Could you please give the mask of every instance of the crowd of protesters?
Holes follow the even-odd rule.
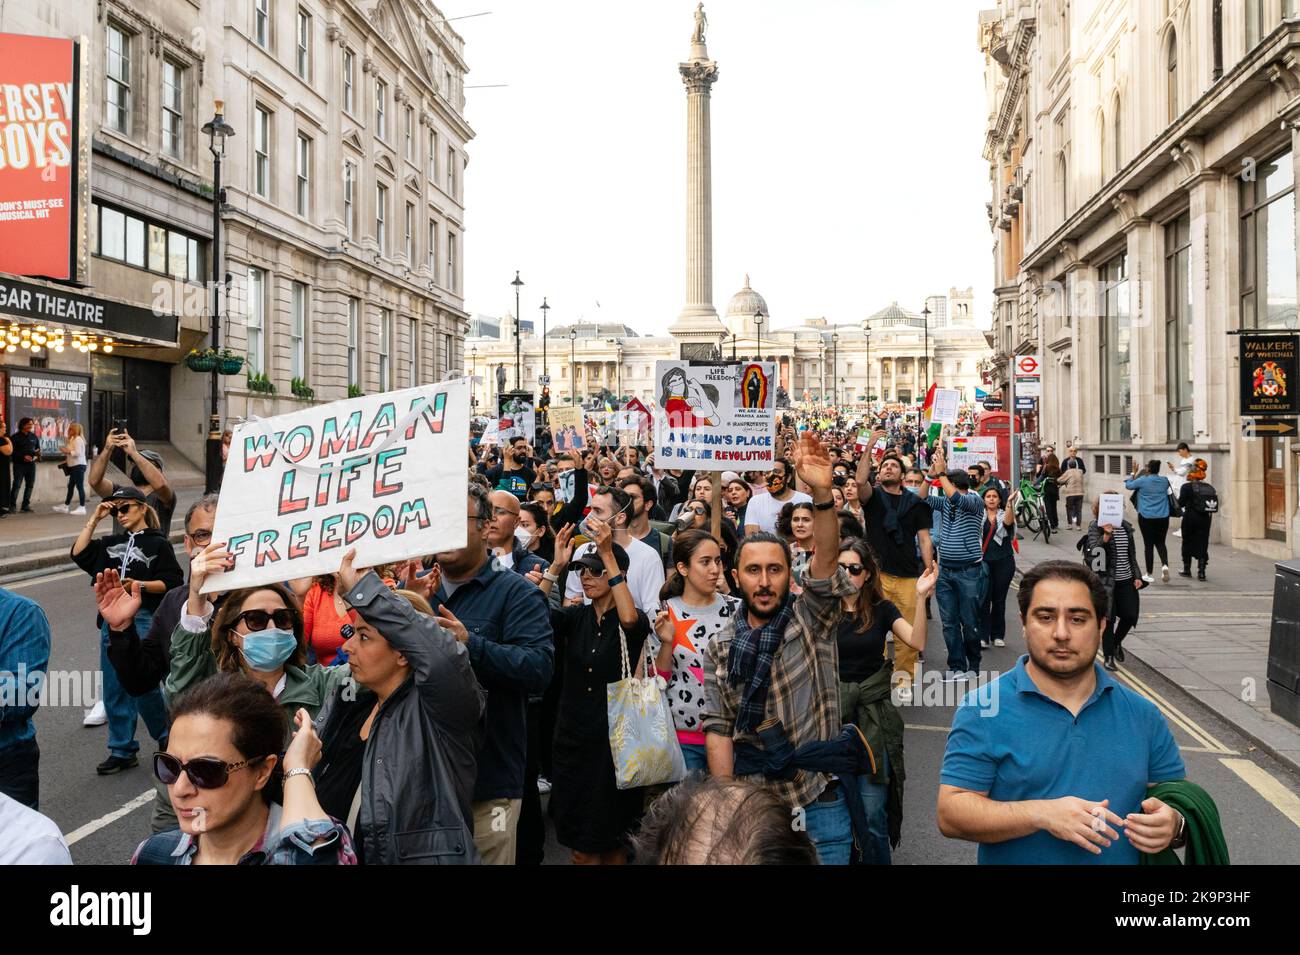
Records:
[[[536,864],[544,858],[548,814],[555,839],[580,863],[752,861],[887,864],[902,837],[906,737],[899,707],[912,702],[933,605],[941,618],[946,682],[977,687],[983,649],[1008,644],[1005,603],[1016,565],[1016,493],[985,468],[949,469],[942,444],[902,408],[876,415],[781,413],[772,468],[748,473],[663,470],[648,447],[605,445],[589,430],[581,448],[554,451],[545,432],[468,449],[464,547],[382,567],[358,568],[350,550],[336,573],[205,595],[205,584],[232,564],[224,542],[212,537],[217,495],[198,499],[184,516],[186,575],[166,537],[176,499],[158,460],[116,433],[85,475],[98,503],[71,550],[95,588],[110,756],[97,770],[106,776],[138,766],[137,715],[157,744],[150,765],[159,785],[152,835],[134,853],[134,864]],[[999,754],[1024,731],[1023,722],[959,720],[944,763],[939,822],[945,834],[980,842],[992,859],[1020,861],[1035,847],[1051,859],[1087,861],[1125,833],[1131,854],[1162,851],[1181,835],[1181,816],[1130,783],[1111,804],[1052,800],[1032,820],[1005,807],[1016,799],[1044,799],[1024,779],[999,791]],[[1008,677],[1069,709],[1108,678],[1091,660],[1101,642],[1108,669],[1136,618],[1140,571],[1133,527],[1092,524],[1083,550],[1110,556],[1100,577],[1081,564],[1040,567],[1018,593],[1027,653]],[[650,661],[667,691],[675,734],[689,776],[674,787],[617,788],[605,687],[620,678],[623,652]],[[37,808],[36,750],[28,712],[13,710],[0,734],[0,821]],[[1125,715],[1138,720],[1131,761],[1150,756],[1151,784],[1181,777],[1181,762],[1159,718],[1126,696],[1091,717],[1106,728]],[[1157,465],[1126,483],[1138,493],[1149,581],[1153,547],[1164,562],[1168,507]],[[1204,568],[1213,493],[1196,459],[1178,496],[1205,519],[1184,524],[1184,566]],[[1071,449],[1064,464],[1052,453],[1037,470],[1055,524],[1058,487],[1071,525],[1080,521],[1082,463]],[[0,650],[8,620],[34,621],[32,608],[0,590]],[[119,447],[132,459],[132,485],[105,480],[106,455]],[[1028,758],[1050,760],[1050,748],[1041,738],[1023,745]],[[1104,817],[1108,825],[1081,832],[1078,820]]]

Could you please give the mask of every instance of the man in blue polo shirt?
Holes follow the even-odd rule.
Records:
[[[1076,562],[1052,561],[1037,565],[1020,582],[1019,603],[1028,654],[997,681],[967,695],[955,715],[943,761],[938,802],[938,824],[945,836],[978,842],[980,864],[1137,864],[1140,853],[1156,853],[1185,841],[1184,820],[1171,806],[1145,795],[1151,785],[1184,778],[1185,767],[1166,722],[1152,703],[1116,682],[1095,662],[1108,604],[1105,588],[1092,571]]]

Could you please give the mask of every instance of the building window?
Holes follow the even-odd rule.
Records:
[[[269,198],[270,164],[271,113],[258,105],[255,109],[254,138],[255,159],[254,166],[254,192],[262,198]]]
[[[386,114],[386,109],[388,90],[387,84],[382,80],[376,80],[376,99],[375,103],[376,117],[376,136],[381,139],[387,139]]]
[[[1173,123],[1179,114],[1178,79],[1178,61],[1176,32],[1171,29],[1168,37],[1166,54],[1166,93],[1168,113],[1167,117],[1168,123]]]
[[[311,40],[312,18],[310,14],[299,7],[297,15],[296,71],[299,78],[310,81],[311,77]]]
[[[380,254],[383,255],[387,253],[386,228],[388,188],[379,183],[376,188],[376,240]]]
[[[264,369],[265,299],[265,271],[255,268],[249,268],[248,275],[247,358],[249,374],[260,374]]]
[[[107,125],[121,134],[130,134],[132,95],[130,49],[131,36],[115,24],[109,23],[107,27],[107,58],[106,101]]]
[[[404,154],[407,161],[414,162],[414,147],[413,143],[414,129],[414,112],[412,107],[408,105],[404,110]]]
[[[349,241],[354,241],[357,229],[355,194],[355,176],[356,168],[354,163],[345,161],[344,172],[344,205],[346,237]]]
[[[344,110],[349,113],[355,113],[355,97],[354,93],[355,69],[355,55],[351,49],[345,49],[343,56],[343,102]]]
[[[271,34],[271,23],[270,8],[271,0],[255,0],[255,12],[254,35],[255,42],[264,49],[269,49]]]
[[[1068,162],[1066,154],[1063,150],[1057,157],[1057,168],[1059,199],[1062,220],[1068,217],[1069,209],[1068,168]]]
[[[202,281],[202,255],[199,240],[186,234],[124,211],[94,203],[91,210],[91,254],[186,281]]]
[[[414,204],[406,201],[405,206],[404,231],[404,250],[408,265],[414,264],[414,240],[413,235],[415,208]]]
[[[1102,441],[1129,441],[1131,436],[1130,403],[1130,358],[1131,336],[1129,313],[1129,293],[1126,254],[1122,253],[1103,266],[1101,273],[1100,303],[1102,307],[1099,340],[1101,383],[1101,407]]]
[[[290,353],[291,377],[306,380],[305,348],[305,334],[307,307],[307,286],[300,282],[294,282],[292,289],[292,322],[290,330]]]
[[[443,360],[441,371],[443,375],[455,367],[454,348],[454,337],[450,334],[443,334],[443,348],[442,352]]]
[[[428,267],[435,283],[438,277],[437,272],[438,263],[437,254],[437,240],[438,236],[437,221],[430,218],[428,225],[428,241],[427,245]]]
[[[390,349],[392,333],[392,314],[390,309],[380,308],[381,317],[379,331],[378,364],[380,392],[387,392],[391,389],[390,372]]]
[[[449,146],[447,152],[447,189],[449,197],[456,198],[456,171],[455,167],[456,155],[454,148]]]
[[[1192,436],[1192,413],[1193,395],[1192,372],[1192,329],[1193,295],[1190,267],[1190,216],[1186,213],[1165,227],[1165,266],[1166,302],[1165,337],[1168,441],[1187,440]]]
[[[447,268],[445,282],[445,287],[454,292],[457,291],[458,281],[456,267],[456,254],[457,236],[449,230],[447,237]]]
[[[409,376],[408,383],[411,388],[420,383],[420,369],[419,365],[420,343],[420,325],[418,319],[412,318],[409,322]]]
[[[1264,31],[1263,26],[1266,20],[1265,8],[1265,0],[1245,0],[1245,26],[1246,52],[1250,51],[1261,39]]]
[[[183,117],[184,71],[180,65],[169,59],[164,59],[163,69],[162,126],[162,148],[167,155],[178,159],[182,157],[183,139]]]
[[[1112,102],[1112,142],[1114,171],[1117,175],[1123,165],[1122,125],[1121,100],[1117,93]]]
[[[306,217],[310,215],[310,179],[311,157],[311,139],[301,133],[297,133],[296,163],[296,211],[299,216]]]
[[[437,169],[436,165],[437,151],[437,135],[436,131],[431,129],[429,133],[428,168],[428,178],[430,182],[437,183]]]
[[[1295,328],[1297,324],[1295,205],[1292,154],[1289,150],[1269,161],[1257,165],[1254,180],[1240,182],[1241,230],[1240,234],[1241,290],[1241,327],[1270,329]]]
[[[359,374],[359,321],[360,303],[358,298],[350,297],[348,303],[347,375],[349,387],[360,385]]]

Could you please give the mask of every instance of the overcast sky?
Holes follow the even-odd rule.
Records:
[[[894,300],[918,313],[925,295],[974,286],[978,321],[987,325],[991,283],[991,239],[985,211],[988,167],[981,157],[986,112],[977,26],[978,0],[706,0],[708,50],[721,72],[712,94],[714,305],[720,315],[749,272],[752,286],[765,297],[777,328],[820,315],[832,322],[856,322]],[[663,334],[684,306],[686,95],[677,67],[688,56],[695,0],[440,0],[447,18],[490,10],[492,15],[456,21],[471,70],[465,85],[509,83],[505,88],[467,89],[467,119],[475,131],[466,178],[465,292],[468,311],[496,315],[514,310],[514,270],[522,275],[522,317],[540,320],[538,307],[547,295],[551,325],[584,318],[626,323],[642,334]]]

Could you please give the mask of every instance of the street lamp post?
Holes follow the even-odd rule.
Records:
[[[864,339],[866,346],[866,400],[869,407],[871,403],[870,374],[871,369],[870,352],[871,329],[868,327],[864,329]]]
[[[520,300],[520,289],[524,285],[517,269],[515,278],[510,284],[515,287],[516,299],[515,322],[516,346],[516,372],[515,391],[521,390],[521,325],[519,304]]]
[[[930,312],[927,302],[923,309],[924,329],[925,375],[925,384],[923,395],[928,395],[929,391],[930,377],[930,371],[928,345],[928,323]]]
[[[222,267],[220,237],[221,209],[225,196],[221,183],[221,166],[225,153],[225,140],[236,132],[223,118],[224,101],[216,100],[214,118],[200,128],[209,138],[209,148],[213,158],[213,217],[211,259],[211,273],[213,304],[210,319],[210,338],[212,350],[220,351],[220,297]],[[219,402],[218,367],[211,370],[209,431],[206,446],[205,475],[205,489],[207,493],[216,492],[221,482],[222,465],[221,456],[221,430]]]
[[[576,396],[576,341],[578,333],[576,328],[571,328],[569,335],[571,343],[571,405],[577,405]]]
[[[549,372],[547,367],[546,346],[546,335],[548,311],[550,307],[547,303],[545,296],[543,302],[540,307],[543,314],[543,333],[542,337],[543,349],[543,378],[547,379],[546,386],[549,386]]]
[[[837,332],[833,332],[831,336],[833,351],[833,360],[832,379],[833,397],[832,404],[838,407],[838,385],[837,387],[838,365],[837,348],[839,337]]]
[[[762,362],[761,345],[761,329],[763,318],[761,310],[756,308],[754,315],[754,319],[756,326],[757,361]]]
[[[477,402],[476,394],[477,388],[477,384],[475,379],[476,373],[476,354],[477,350],[476,346],[471,346],[471,379],[470,383],[471,389],[471,406],[476,408]]]

